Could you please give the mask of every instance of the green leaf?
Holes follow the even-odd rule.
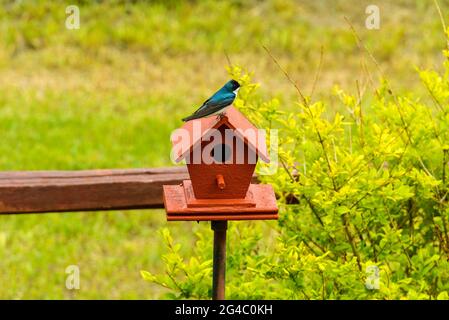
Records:
[[[142,277],[147,281],[152,282],[154,282],[156,279],[156,277],[149,272],[147,271],[141,270],[140,272]]]

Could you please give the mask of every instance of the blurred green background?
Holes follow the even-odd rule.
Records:
[[[170,132],[181,124],[180,118],[190,113],[215,90],[228,80],[226,52],[231,62],[252,71],[264,95],[278,97],[281,102],[294,97],[295,91],[264,50],[264,44],[306,92],[310,93],[323,49],[322,71],[314,96],[333,102],[332,87],[337,84],[348,91],[356,91],[356,80],[376,79],[375,67],[358,46],[345,17],[351,22],[398,92],[404,89],[425,92],[413,67],[440,69],[445,39],[440,19],[433,0],[367,1],[352,0],[326,1],[322,0],[216,1],[25,1],[1,1],[0,16],[0,170],[30,170],[157,167],[170,164]],[[0,216],[0,298],[7,299],[80,299],[159,298],[163,289],[143,281],[139,273],[140,269],[162,271],[161,255],[165,252],[157,229],[167,225],[163,210],[139,211]],[[167,224],[186,251],[194,241],[194,231],[210,229],[206,223],[175,222]],[[73,264],[80,266],[81,290],[65,289],[66,267]],[[370,3],[380,7],[380,30],[365,29],[366,8]],[[80,30],[69,30],[65,28],[66,6],[76,4],[80,10]],[[449,13],[449,2],[439,1],[443,13]]]

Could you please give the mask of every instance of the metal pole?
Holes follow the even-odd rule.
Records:
[[[211,221],[211,227],[214,232],[214,238],[213,261],[213,274],[212,297],[213,300],[225,300],[225,282],[226,260],[226,241],[227,221]]]

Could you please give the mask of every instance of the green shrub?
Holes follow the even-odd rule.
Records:
[[[232,222],[229,232],[227,279],[227,299],[447,299],[449,290],[449,235],[448,230],[449,208],[448,204],[449,192],[448,172],[449,150],[449,63],[445,62],[444,76],[432,71],[418,70],[419,75],[431,98],[409,95],[397,95],[385,80],[375,91],[368,105],[363,97],[346,93],[338,88],[334,89],[340,104],[333,113],[324,101],[312,102],[308,96],[303,98],[280,111],[278,100],[262,101],[257,92],[258,85],[251,83],[250,76],[237,67],[231,68],[230,73],[244,84],[236,104],[260,128],[277,128],[279,132],[279,169],[275,175],[261,176],[263,182],[272,184],[279,199],[280,217],[279,222]],[[142,272],[144,278],[172,289],[171,298],[210,298],[212,237],[210,233],[200,231],[195,248],[195,256],[185,260],[166,229],[162,232],[170,250],[165,257],[166,275],[158,275]],[[379,270],[379,288],[370,287],[374,265]]]

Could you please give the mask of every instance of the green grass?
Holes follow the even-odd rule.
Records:
[[[413,69],[414,65],[427,68],[438,66],[442,58],[440,52],[445,44],[440,20],[432,1],[376,1],[381,10],[381,30],[364,29],[365,7],[373,1],[319,1],[301,2],[278,0],[264,1],[212,1],[170,2],[128,2],[81,3],[81,30],[68,30],[64,28],[66,2],[62,1],[1,1],[0,18],[0,170],[130,168],[169,165],[169,133],[181,123],[179,119],[190,112],[227,79],[225,49],[232,62],[255,72],[255,79],[263,85],[262,92],[268,96],[278,96],[283,102],[294,96],[294,90],[260,46],[265,44],[308,94],[311,90],[322,47],[324,54],[321,76],[316,89],[316,98],[333,99],[330,89],[336,84],[354,92],[357,78],[363,85],[371,77],[376,81],[378,77],[374,65],[357,46],[352,33],[343,16],[348,17],[397,90],[424,91]],[[159,272],[163,265],[160,257],[165,252],[156,230],[167,225],[163,210],[142,211],[0,216],[0,298],[94,298],[158,298],[162,290],[141,280],[140,269]],[[209,227],[205,224],[176,222],[168,224],[179,242],[193,243],[195,230]],[[65,268],[71,264],[79,264],[81,273],[81,291],[65,290]],[[442,5],[443,12],[449,12],[449,5]],[[370,76],[360,65],[366,63]]]

